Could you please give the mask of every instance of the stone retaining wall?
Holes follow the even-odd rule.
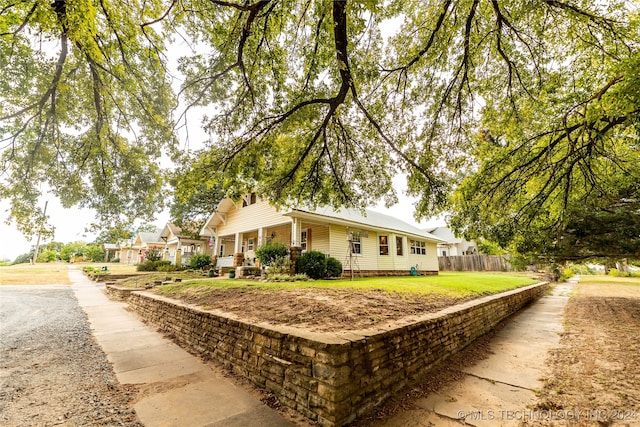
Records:
[[[335,333],[311,333],[292,328],[275,327],[264,324],[251,324],[236,320],[221,312],[204,310],[150,293],[134,292],[129,299],[130,306],[145,319],[172,335],[179,343],[215,360],[277,396],[281,403],[294,409],[323,426],[342,426],[365,414],[384,400],[426,374],[433,366],[459,351],[477,338],[491,330],[499,322],[541,296],[548,288],[547,282],[472,301],[431,314],[420,316],[404,326]]]
[[[113,284],[114,283],[106,283],[105,290],[106,295],[111,299],[118,301],[127,301],[133,292],[140,291],[140,288],[128,288]]]

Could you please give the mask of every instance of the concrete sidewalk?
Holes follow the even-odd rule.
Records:
[[[192,427],[237,426],[290,426],[294,425],[243,389],[239,388],[195,357],[141,322],[135,315],[125,310],[126,304],[110,301],[102,291],[104,285],[95,283],[86,278],[80,270],[70,268],[69,276],[73,284],[73,289],[81,307],[87,314],[93,334],[111,362],[120,384],[135,384],[140,391],[140,397],[134,407],[141,422],[148,427],[188,426]]]
[[[462,369],[465,375],[463,379],[441,389],[437,392],[414,402],[418,409],[408,410],[375,425],[381,427],[429,426],[448,427],[461,426],[520,426],[527,417],[536,420],[536,413],[530,408],[536,401],[535,390],[543,387],[541,379],[545,373],[545,364],[549,350],[559,345],[563,314],[573,286],[578,282],[574,279],[554,287],[552,293],[543,297],[508,321],[507,325],[499,331],[489,344],[490,356],[474,365]]]

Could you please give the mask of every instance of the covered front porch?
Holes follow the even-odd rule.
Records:
[[[207,253],[211,255],[214,261],[214,265],[220,268],[255,267],[260,267],[256,254],[258,247],[270,242],[281,243],[291,249],[292,262],[302,252],[311,249],[311,237],[313,231],[314,241],[319,243],[314,249],[328,253],[329,224],[316,218],[308,217],[303,217],[296,211],[281,211],[277,208],[272,206],[266,201],[248,194],[245,198],[235,201],[228,198],[222,200],[214,212],[206,222],[201,231],[200,235],[209,242]]]
[[[238,233],[215,236],[212,250],[212,254],[217,267],[229,267],[250,266],[259,267],[259,261],[256,256],[256,249],[260,246],[268,242],[276,242],[284,244],[287,246],[298,246],[297,241],[291,237],[295,235],[294,224],[291,222],[274,226],[259,228]]]

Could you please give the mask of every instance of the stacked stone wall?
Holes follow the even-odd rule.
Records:
[[[133,292],[128,300],[131,307],[145,319],[173,336],[180,344],[217,361],[257,385],[275,394],[282,403],[324,426],[342,426],[367,413],[387,398],[425,375],[436,364],[444,360],[496,326],[501,321],[542,295],[548,288],[548,284],[542,283],[473,301],[423,316],[413,323],[396,328],[328,333],[312,333],[295,329],[245,323],[220,312],[210,312],[153,294],[142,292]]]

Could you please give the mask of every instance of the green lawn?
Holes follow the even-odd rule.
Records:
[[[162,293],[171,293],[194,288],[216,288],[220,289],[231,288],[264,289],[283,290],[299,288],[332,288],[365,290],[376,289],[391,292],[422,294],[438,294],[456,298],[477,295],[498,293],[504,291],[536,283],[541,281],[531,275],[514,273],[460,272],[443,272],[436,276],[358,278],[353,281],[348,280],[321,280],[305,282],[269,282],[265,283],[251,280],[233,279],[223,279],[188,281],[163,286],[157,289]]]
[[[640,286],[640,277],[621,277],[602,275],[580,275],[580,283],[597,283],[608,284],[625,285]]]

